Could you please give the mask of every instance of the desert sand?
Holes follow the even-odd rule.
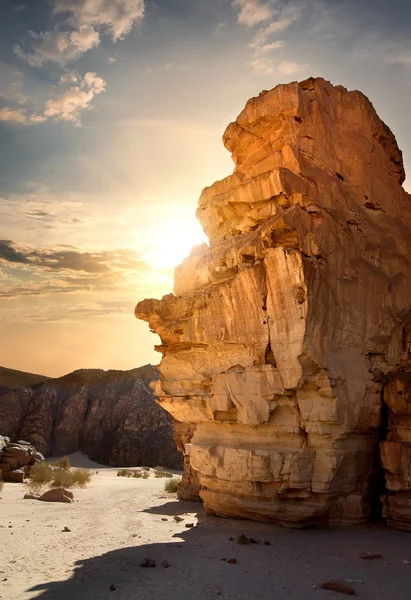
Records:
[[[74,600],[142,599],[171,600],[229,598],[239,600],[331,599],[345,596],[319,588],[321,582],[331,577],[348,581],[362,600],[409,600],[411,596],[411,547],[409,535],[376,525],[345,529],[290,530],[260,523],[207,516],[199,504],[179,502],[174,495],[163,492],[164,479],[155,479],[152,473],[147,480],[116,477],[116,469],[99,466],[80,455],[72,455],[72,465],[98,470],[87,489],[74,490],[75,504],[54,504],[22,499],[27,487],[23,484],[6,484],[1,494],[0,507],[0,600],[25,600],[36,598],[47,600]],[[259,544],[239,545],[235,540],[240,533],[255,538]],[[380,553],[383,558],[370,561],[361,559],[360,553]],[[139,563],[146,557],[155,560],[157,568],[142,568]],[[236,558],[238,564],[230,564],[223,559]],[[162,567],[162,561],[168,561],[169,568]],[[174,515],[183,519],[176,523]]]

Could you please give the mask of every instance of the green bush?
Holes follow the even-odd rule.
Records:
[[[170,493],[176,493],[177,491],[178,486],[180,482],[180,479],[176,478],[172,478],[167,480],[164,485],[164,491]]]
[[[52,462],[51,465],[59,467],[67,471],[69,471],[71,467],[70,460],[68,456],[66,456]]]

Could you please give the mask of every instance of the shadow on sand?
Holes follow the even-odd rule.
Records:
[[[179,523],[182,532],[174,534],[174,541],[121,548],[96,557],[77,561],[73,574],[67,581],[49,582],[31,588],[32,597],[44,600],[141,600],[207,600],[225,598],[240,600],[332,600],[343,596],[318,588],[321,582],[331,577],[349,581],[361,600],[409,600],[411,596],[411,566],[403,560],[411,560],[411,538],[406,534],[375,526],[335,530],[290,530],[265,524],[207,516],[200,505],[181,502],[166,502],[162,505],[143,511],[157,516],[162,515],[169,520],[178,515],[185,519]],[[255,538],[259,544],[239,545],[235,540],[242,533]],[[383,559],[371,561],[361,559],[359,555],[365,552],[382,554]],[[141,568],[140,563],[145,557],[155,560],[157,568]],[[237,564],[230,564],[223,559],[237,558]],[[194,528],[186,528],[185,523],[195,522]],[[196,519],[186,515],[196,511]],[[167,561],[169,568],[162,567],[162,561]]]

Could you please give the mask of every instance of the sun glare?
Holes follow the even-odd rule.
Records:
[[[174,268],[180,264],[190,253],[191,249],[195,246],[208,241],[206,236],[194,215],[189,213],[186,208],[183,211],[180,206],[172,216],[165,215],[153,232],[153,237],[143,254],[144,260],[156,270],[164,270]]]

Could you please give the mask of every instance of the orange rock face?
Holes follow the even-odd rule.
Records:
[[[191,431],[185,442],[186,486],[198,476],[201,496],[209,512],[292,525],[356,523],[367,518],[382,493],[385,517],[395,525],[411,529],[411,198],[401,186],[405,178],[401,154],[394,137],[364,95],[316,78],[279,86],[252,99],[224,134],[224,144],[235,160],[234,174],[202,191],[197,215],[211,242],[196,249],[176,270],[174,292],[160,300],[145,300],[136,306],[136,316],[149,322],[162,341],[161,379],[156,388],[160,404]]]

